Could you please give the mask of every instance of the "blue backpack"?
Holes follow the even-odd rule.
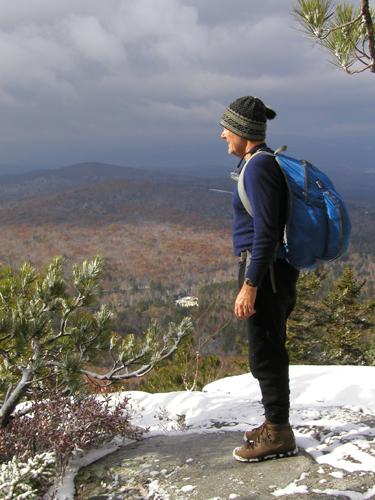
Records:
[[[298,160],[280,153],[286,150],[285,146],[272,153],[260,150],[253,155],[262,154],[274,156],[285,178],[288,191],[288,203],[287,216],[282,248],[286,260],[294,267],[298,269],[313,269],[323,261],[330,261],[340,258],[345,252],[349,245],[351,230],[351,224],[347,208],[341,196],[335,189],[332,182],[327,175],[311,164],[304,160]],[[244,187],[244,173],[251,159],[243,167],[238,179],[238,192],[243,205],[251,217],[253,212]]]

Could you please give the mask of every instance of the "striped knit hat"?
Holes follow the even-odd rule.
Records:
[[[246,139],[253,140],[264,140],[266,131],[266,121],[272,119],[276,116],[276,112],[264,104],[258,97],[249,96],[245,96],[237,99],[228,106],[225,110],[219,123],[225,128]]]

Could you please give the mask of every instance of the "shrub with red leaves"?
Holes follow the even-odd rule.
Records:
[[[128,409],[128,399],[126,398],[116,404],[111,405],[111,395],[104,396],[100,402],[93,394],[80,399],[76,399],[55,393],[49,395],[48,399],[39,399],[35,397],[30,410],[26,416],[20,412],[16,413],[6,428],[0,429],[0,461],[6,461],[15,456],[26,459],[46,451],[55,452],[57,461],[57,470],[62,471],[67,462],[74,452],[100,446],[109,442],[117,436],[139,440],[145,430],[131,426]]]

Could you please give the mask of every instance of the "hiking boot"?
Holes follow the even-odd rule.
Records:
[[[245,442],[255,441],[258,436],[261,432],[264,426],[268,423],[267,420],[264,422],[259,426],[249,430],[245,432],[243,437]]]
[[[248,442],[243,446],[235,448],[233,452],[233,456],[236,460],[244,462],[256,462],[269,459],[296,455],[298,451],[293,432],[289,424],[273,424],[267,421],[258,429],[255,439]]]

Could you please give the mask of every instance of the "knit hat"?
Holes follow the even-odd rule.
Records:
[[[264,140],[266,131],[266,121],[272,119],[276,116],[276,112],[264,104],[262,100],[257,97],[249,96],[245,96],[237,99],[230,104],[223,113],[220,123],[223,127],[246,139],[253,140]]]

